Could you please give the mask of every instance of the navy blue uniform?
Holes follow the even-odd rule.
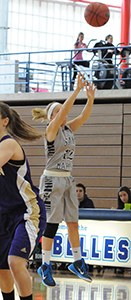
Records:
[[[21,257],[27,260],[34,252],[36,248],[46,224],[46,215],[45,208],[43,200],[39,196],[39,191],[33,184],[31,178],[28,162],[24,153],[24,160],[20,161],[10,160],[0,169],[0,269],[9,269],[8,263],[7,261],[8,255],[12,255]],[[0,141],[1,142],[4,140],[12,137],[6,134]]]

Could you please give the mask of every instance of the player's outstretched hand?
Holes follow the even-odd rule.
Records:
[[[87,97],[89,101],[94,101],[95,95],[95,91],[97,87],[91,82],[89,82],[89,86],[86,85],[88,84],[85,84],[86,92]]]
[[[77,88],[75,88],[79,91],[84,88],[84,86],[88,85],[87,84],[87,80],[82,80],[84,79],[84,75],[85,75],[84,73],[81,77],[81,71],[78,75],[77,84]]]

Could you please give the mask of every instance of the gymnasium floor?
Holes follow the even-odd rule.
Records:
[[[124,275],[117,275],[114,273],[114,269],[105,269],[104,274],[102,272],[98,273],[96,269],[90,274],[92,278],[92,283],[88,283],[80,279],[75,275],[72,274],[68,271],[55,271],[53,276],[57,284],[55,288],[48,288],[44,286],[41,282],[41,278],[36,271],[29,270],[32,280],[33,292],[33,296],[34,300],[131,300],[131,269],[126,269]],[[15,292],[16,296],[14,299],[19,300],[19,297],[15,288]],[[0,300],[2,300],[1,292],[0,294]]]
[[[126,269],[124,275],[117,275],[114,273],[114,269],[105,269],[104,274],[100,273],[95,269],[92,274],[91,272],[90,274],[93,280],[90,284],[85,281],[80,279],[75,275],[74,275],[68,271],[55,271],[53,276],[57,284],[55,288],[47,288],[41,283],[41,279],[37,273],[38,272],[30,272],[32,278],[33,290],[34,299],[37,300],[131,300],[131,269]]]

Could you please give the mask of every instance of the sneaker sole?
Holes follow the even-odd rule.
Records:
[[[71,269],[69,265],[68,268],[72,273],[73,273],[79,277],[79,278],[89,282],[90,284],[92,281],[93,280],[89,277],[90,278],[87,278],[78,273],[76,269],[75,269],[73,265]]]
[[[41,267],[39,267],[37,271],[37,272],[41,278],[42,279],[42,283],[47,287],[54,288],[56,285],[57,284],[53,285],[47,285],[44,281],[41,274]]]

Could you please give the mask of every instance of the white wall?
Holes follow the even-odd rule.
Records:
[[[117,45],[120,41],[120,31],[121,13],[120,9],[110,9],[110,18],[107,24],[99,28],[93,27],[87,24],[84,18],[84,11],[87,4],[83,5],[76,3],[56,3],[53,1],[31,0],[9,0],[8,25],[10,28],[8,31],[8,52],[36,51],[51,50],[56,50],[73,49],[73,46],[76,40],[77,36],[80,31],[84,32],[85,38],[84,42],[88,43],[90,39],[94,38],[98,40],[104,39],[107,34],[112,34],[114,38],[114,45]],[[56,54],[56,59],[62,59],[69,56],[69,53],[60,53],[62,55]],[[45,60],[45,58],[43,54],[39,59]],[[89,45],[93,48],[94,42]],[[50,53],[50,61],[52,57]]]

